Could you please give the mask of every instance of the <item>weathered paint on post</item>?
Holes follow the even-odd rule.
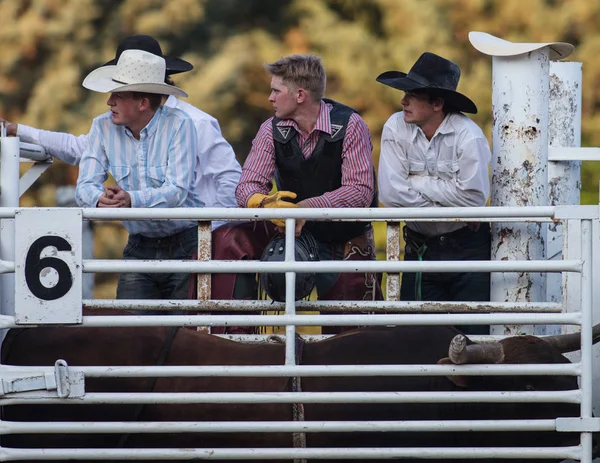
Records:
[[[546,206],[548,199],[547,186],[549,74],[549,49],[545,47],[527,54],[505,57],[493,56],[493,93],[492,97],[493,121],[492,188],[491,206]],[[492,260],[530,260],[545,259],[545,238],[546,226],[538,223],[492,223]],[[491,279],[491,301],[545,301],[545,279],[542,273],[493,273]],[[531,326],[507,325],[492,329],[495,334],[516,334],[533,331]]]
[[[388,222],[386,232],[387,236],[386,251],[386,257],[388,261],[399,261],[400,259],[401,244],[400,233],[400,222]],[[387,273],[386,285],[387,299],[389,301],[400,301],[400,278],[399,274]]]
[[[549,129],[549,147],[581,147],[582,82],[582,64],[577,62],[550,62]],[[548,170],[548,183],[549,205],[580,205],[580,199],[581,181],[580,177],[581,161],[549,161]],[[547,302],[562,302],[564,293],[565,299],[569,297],[566,290],[568,279],[579,277],[568,273],[563,275],[550,273],[546,275],[547,287]],[[548,259],[561,259],[563,255],[563,234],[562,223],[556,222],[548,226],[546,253]],[[561,326],[541,325],[536,328],[536,334],[560,334]],[[579,310],[576,304],[567,304],[567,310]],[[561,331],[570,332],[577,328],[563,326]],[[581,297],[578,293],[571,295],[576,298]]]
[[[211,252],[212,242],[212,237],[211,222],[199,222],[198,227],[198,237],[197,260],[202,261],[210,261],[212,256]],[[206,301],[211,299],[211,274],[197,274],[197,299],[201,301]],[[203,326],[196,329],[210,334],[210,326]]]

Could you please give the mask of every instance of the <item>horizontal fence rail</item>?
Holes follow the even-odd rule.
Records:
[[[8,405],[21,404],[48,404],[52,403],[63,404],[177,404],[293,404],[297,403],[310,404],[328,403],[333,404],[407,404],[415,403],[432,404],[475,403],[546,403],[550,402],[576,404],[581,403],[581,395],[578,390],[549,392],[545,391],[508,392],[504,391],[474,392],[459,391],[455,392],[354,392],[350,393],[338,392],[302,392],[210,393],[86,393],[85,397],[69,399],[43,398],[8,398],[2,401]]]
[[[71,422],[47,423],[0,422],[0,435],[15,434],[51,434],[68,432],[77,434],[94,433],[170,433],[174,432],[183,433],[216,432],[221,433],[244,432],[356,432],[360,431],[375,432],[415,432],[498,431],[556,431],[555,420],[507,420],[423,421],[381,421],[377,422],[351,421],[337,422],[317,421],[296,422],[292,421],[220,422]]]
[[[268,220],[273,218],[286,219],[336,220],[393,221],[415,220],[466,221],[470,219],[481,221],[536,221],[553,220],[557,214],[563,211],[562,206],[531,206],[518,208],[504,207],[483,207],[413,208],[343,208],[327,210],[306,208],[277,209],[271,208],[262,209],[218,208],[176,208],[166,209],[124,208],[115,209],[95,208],[86,208],[82,209],[84,219],[91,220],[256,220]],[[0,207],[0,218],[13,218],[20,208],[12,207]]]
[[[464,365],[311,365],[230,366],[105,366],[77,366],[76,370],[84,372],[86,377],[117,377],[126,378],[149,377],[303,377],[389,376],[450,376],[459,374],[465,376],[489,375],[494,376],[525,375],[539,376],[550,375],[566,375],[577,376],[581,374],[580,364],[576,363],[567,363],[563,364],[529,364],[525,365],[513,364],[496,365],[492,364]],[[2,365],[0,371],[4,374],[10,374],[14,372],[53,372],[52,367],[21,367]]]
[[[83,317],[83,323],[75,326],[100,327],[126,327],[177,326],[187,327],[208,326],[278,326],[282,325],[293,326],[380,326],[403,325],[409,326],[470,324],[475,325],[501,325],[510,323],[527,324],[562,324],[577,325],[581,324],[581,315],[576,313],[518,314],[477,314],[420,314],[416,317],[412,315],[377,314],[373,315],[215,315],[125,315],[113,316],[95,315]],[[0,316],[0,329],[20,327],[12,316]]]
[[[33,459],[39,460],[84,459],[88,460],[127,459],[133,460],[152,459],[185,460],[201,459],[222,460],[241,460],[304,459],[332,459],[341,458],[353,460],[370,459],[389,459],[408,458],[431,459],[437,458],[466,459],[488,458],[492,459],[507,458],[520,460],[525,458],[536,459],[580,459],[581,453],[580,447],[537,447],[515,448],[492,447],[486,448],[364,448],[298,448],[280,449],[246,448],[224,449],[217,448],[211,449],[100,449],[46,449],[42,450],[5,448],[0,448],[0,460],[5,461]]]
[[[480,312],[521,312],[544,313],[560,313],[563,307],[563,303],[551,302],[514,302],[456,302],[382,301],[296,301],[296,310],[300,312],[305,311],[336,311],[411,312],[450,312],[457,311]],[[227,311],[253,312],[258,311],[280,311],[285,310],[285,304],[271,301],[225,300],[175,300],[167,301],[150,299],[140,300],[108,299],[84,299],[83,304],[84,308],[90,309],[153,310],[165,310],[206,311],[210,312]]]
[[[334,261],[300,262],[226,261],[217,260],[205,262],[199,261],[165,260],[99,260],[83,260],[83,271],[89,273],[141,272],[148,273],[262,273],[309,272],[320,273],[413,272],[425,273],[429,272],[444,273],[460,272],[465,270],[465,263],[461,261],[456,262],[448,261],[437,262],[433,265],[427,262],[385,261]],[[580,261],[572,260],[554,261],[469,261],[468,271],[474,272],[581,272],[582,265]],[[16,270],[14,262],[0,261],[0,273],[12,273]]]
[[[292,262],[232,261],[213,260],[208,262],[171,260],[167,261],[95,260],[84,260],[83,265],[84,272],[102,273],[129,272],[162,273],[166,272],[205,273],[278,273],[293,272],[304,273],[308,272],[321,273],[412,272],[440,272],[444,273],[465,271],[465,262],[461,261],[456,262],[446,261],[437,262],[433,265],[427,262],[387,261],[342,261]],[[468,271],[476,272],[581,272],[582,266],[581,262],[577,260],[548,261],[542,260],[518,261],[474,261],[468,261]]]

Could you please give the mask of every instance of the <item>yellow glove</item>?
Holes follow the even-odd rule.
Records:
[[[295,199],[297,195],[295,193],[287,191],[279,191],[271,195],[267,195],[256,193],[250,197],[247,203],[247,208],[294,208],[298,206],[296,204],[285,200],[286,199]],[[272,219],[271,222],[278,226],[285,226],[285,219]]]
[[[297,195],[295,193],[287,191],[279,191],[271,195],[267,195],[256,193],[250,197],[247,203],[247,208],[288,208],[297,207],[296,204],[285,200],[286,199],[295,199]]]

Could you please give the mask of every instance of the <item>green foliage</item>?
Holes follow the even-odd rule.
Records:
[[[514,41],[566,40],[577,46],[573,59],[584,62],[583,144],[600,145],[600,136],[595,129],[600,121],[595,109],[600,103],[600,64],[594,59],[600,51],[599,3],[585,0],[556,1],[531,0],[526,13],[520,0],[273,0],[36,0],[0,2],[0,114],[5,117],[49,129],[83,133],[88,130],[91,119],[103,111],[106,98],[83,89],[79,83],[90,70],[113,57],[116,45],[123,36],[133,33],[150,33],[159,39],[165,52],[184,57],[194,63],[195,70],[176,79],[190,94],[189,101],[218,117],[241,162],[245,159],[258,125],[272,113],[267,98],[269,80],[262,65],[291,53],[314,53],[322,56],[328,72],[328,95],[358,109],[371,127],[375,148],[374,159],[377,163],[381,127],[391,113],[399,109],[400,93],[376,83],[374,79],[378,73],[391,69],[406,70],[424,50],[430,50],[456,61],[463,71],[461,90],[473,98],[481,110],[475,119],[489,134],[491,129],[491,59],[473,49],[468,41],[468,30],[483,30]],[[596,166],[586,164],[583,185],[586,196],[596,197]]]

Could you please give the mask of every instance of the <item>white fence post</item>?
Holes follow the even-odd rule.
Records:
[[[546,206],[548,199],[547,187],[549,74],[549,51],[547,46],[538,50],[515,56],[493,57],[493,90],[492,99],[493,121],[492,191],[491,206]],[[539,223],[495,223],[492,227],[492,260],[532,260],[545,259],[544,243],[546,227]],[[491,301],[544,301],[546,296],[544,275],[538,273],[494,273],[491,279]],[[531,332],[532,328],[508,325],[491,330],[497,334],[517,334],[521,332]]]
[[[577,62],[551,62],[550,67],[549,127],[549,147],[581,147],[582,83],[582,64]],[[580,175],[581,161],[550,161],[548,167],[548,183],[549,205],[579,205],[581,184]],[[580,276],[566,273],[564,276],[559,274],[547,274],[547,302],[560,302],[565,300],[567,309],[578,310],[577,304],[568,304],[569,296],[566,290],[568,286],[567,281]],[[562,223],[558,222],[548,225],[546,250],[548,259],[563,259],[563,238],[564,232]],[[547,334],[551,335],[560,334],[561,330],[560,326],[541,325],[535,329],[540,334]],[[563,327],[563,331],[573,331],[576,327]],[[579,298],[580,294],[572,294],[575,299]]]
[[[0,207],[19,207],[20,152],[19,137],[0,136]],[[15,219],[0,219],[0,260],[15,261]],[[15,287],[15,277],[14,273],[0,275],[0,315],[14,315]]]

